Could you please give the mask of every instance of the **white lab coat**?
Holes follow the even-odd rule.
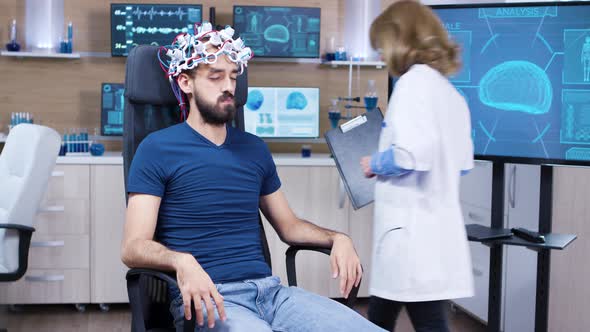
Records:
[[[469,110],[464,99],[447,79],[437,71],[426,65],[415,65],[398,80],[385,117],[378,150],[383,151],[393,146],[396,164],[403,168],[417,170],[401,177],[378,177],[375,192],[375,221],[373,235],[373,254],[370,283],[370,294],[387,299],[404,302],[429,301],[473,296],[473,281],[469,249],[459,199],[460,171],[473,168],[473,148]]]

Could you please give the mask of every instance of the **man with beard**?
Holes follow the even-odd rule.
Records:
[[[169,289],[172,300],[171,309],[177,330],[182,331],[184,318],[191,319],[190,304],[195,303],[198,331],[382,331],[357,313],[339,303],[294,287],[283,287],[271,271],[263,256],[259,225],[259,208],[263,212],[283,241],[292,245],[315,245],[332,249],[331,259],[333,278],[340,277],[340,291],[346,298],[354,284],[358,285],[362,273],[359,259],[350,238],[346,235],[322,228],[296,217],[285,199],[272,157],[265,143],[258,137],[228,126],[236,111],[234,99],[237,75],[246,61],[242,61],[241,41],[218,39],[221,32],[199,30],[199,35],[181,40],[182,54],[170,49],[167,54],[173,58],[168,74],[173,77],[173,88],[182,92],[180,102],[188,101],[190,108],[186,121],[151,134],[144,139],[137,150],[130,169],[128,187],[129,196],[121,260],[129,267],[161,269],[176,272],[179,288]],[[181,59],[187,49],[187,45],[194,45],[194,50],[207,50],[201,54],[197,51],[189,52],[190,59]],[[226,47],[226,43],[237,44],[233,51]],[[217,55],[214,62],[201,59],[212,59],[213,52]],[[195,66],[194,59],[203,60]]]

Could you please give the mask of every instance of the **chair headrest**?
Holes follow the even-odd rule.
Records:
[[[125,95],[131,103],[141,104],[162,105],[177,105],[178,103],[175,97],[169,82],[160,66],[157,54],[160,46],[140,45],[133,48],[129,54],[126,66]],[[247,69],[243,74],[238,77],[236,87],[235,96],[236,106],[241,107],[246,103],[247,97]]]

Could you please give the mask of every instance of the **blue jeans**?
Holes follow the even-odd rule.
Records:
[[[227,318],[225,322],[220,321],[216,310],[216,320],[214,329],[207,328],[207,311],[203,308],[205,327],[196,327],[196,331],[257,332],[273,332],[340,331],[362,332],[381,331],[386,331],[373,324],[353,310],[333,300],[308,292],[296,287],[286,287],[281,285],[279,277],[274,277],[221,284],[216,284],[218,291],[224,298],[224,306]],[[171,302],[170,308],[177,331],[182,331],[184,319],[183,299],[179,296]]]

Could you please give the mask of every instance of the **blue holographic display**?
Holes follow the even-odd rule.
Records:
[[[106,136],[121,136],[123,133],[124,105],[124,84],[118,83],[102,83],[101,104],[101,135]]]
[[[574,3],[528,4],[499,4],[433,6],[434,11],[441,19],[451,37],[462,47],[462,71],[449,78],[470,105],[475,153],[482,158],[508,157],[537,162],[545,161],[579,163],[590,162],[590,3],[578,2]]]
[[[251,49],[256,57],[286,57],[319,58],[320,27],[321,8],[260,6],[234,6],[234,29]]]

